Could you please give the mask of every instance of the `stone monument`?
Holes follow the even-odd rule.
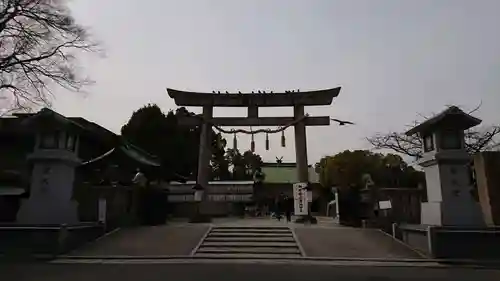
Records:
[[[53,224],[71,224],[78,223],[77,203],[72,198],[75,173],[75,167],[81,163],[77,155],[79,143],[79,134],[82,128],[77,124],[49,109],[42,109],[39,113],[27,118],[22,124],[35,133],[35,146],[32,154],[28,156],[32,169],[29,196],[21,205],[17,215],[17,223],[42,225]]]
[[[479,202],[474,198],[473,193],[474,186],[470,176],[470,164],[472,159],[465,148],[465,142],[464,131],[481,123],[481,120],[467,114],[454,105],[443,112],[413,128],[405,134],[410,135],[419,134],[423,141],[423,157],[419,160],[419,164],[424,169],[427,185],[427,196],[428,202],[423,202],[421,210],[421,224],[437,226],[483,226],[484,222]]]

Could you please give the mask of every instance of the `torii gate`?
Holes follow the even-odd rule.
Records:
[[[330,116],[309,117],[304,114],[304,106],[323,106],[330,105],[335,97],[339,95],[341,87],[329,89],[303,92],[288,91],[280,93],[239,93],[212,93],[190,92],[171,89],[167,89],[168,94],[175,102],[176,106],[188,106],[203,107],[202,119],[195,117],[188,117],[184,120],[179,120],[183,123],[198,124],[202,126],[200,137],[199,159],[198,166],[197,183],[206,188],[209,182],[211,151],[211,126],[286,126],[290,124],[294,126],[297,171],[299,182],[308,183],[308,169],[306,135],[306,126],[330,126]],[[288,107],[294,107],[294,117],[258,117],[258,107]],[[213,107],[248,107],[248,117],[213,117]]]

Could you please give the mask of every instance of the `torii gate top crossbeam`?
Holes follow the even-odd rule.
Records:
[[[174,99],[177,106],[202,106],[225,107],[248,107],[252,106],[263,107],[276,107],[302,105],[303,106],[313,106],[330,105],[334,97],[338,97],[341,87],[315,91],[301,92],[277,93],[228,93],[210,93],[190,92],[171,89],[167,89],[169,96]]]

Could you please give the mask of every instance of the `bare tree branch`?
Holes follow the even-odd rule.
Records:
[[[422,157],[422,140],[417,136],[408,136],[403,133],[392,132],[387,134],[377,134],[371,137],[367,138],[368,142],[372,145],[377,149],[386,149],[394,151],[401,154],[417,158],[417,159]]]
[[[389,150],[418,159],[422,157],[422,150],[423,146],[422,139],[417,135],[407,136],[406,134],[399,132],[392,132],[385,134],[377,134],[366,139],[376,149],[385,149]],[[471,154],[492,149],[500,143],[500,126],[488,126],[490,127],[473,128],[465,132],[465,149]],[[471,111],[472,112],[477,111],[480,105]],[[419,124],[421,122],[414,121],[415,125]]]
[[[73,91],[78,91],[91,82],[78,72],[75,53],[81,51],[86,52],[96,50],[97,45],[90,40],[84,28],[75,23],[64,0],[0,0],[0,99],[5,111],[18,110],[28,110],[37,105],[50,105],[53,95],[52,86],[58,86]]]

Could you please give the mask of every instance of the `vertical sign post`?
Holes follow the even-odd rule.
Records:
[[[104,224],[106,224],[106,199],[102,198],[100,198],[98,202],[98,221]]]
[[[297,215],[308,215],[308,207],[307,192],[305,188],[307,185],[307,183],[296,183],[293,185],[294,207],[294,214]]]

